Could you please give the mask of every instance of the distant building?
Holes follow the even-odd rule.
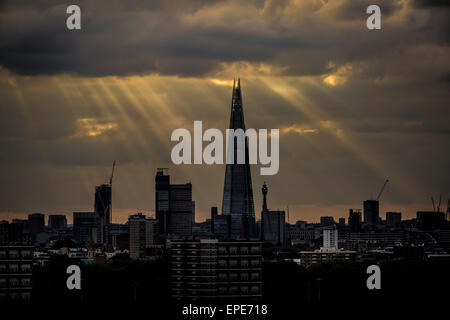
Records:
[[[349,220],[348,218],[350,230],[352,232],[360,232],[361,230],[361,210],[357,209],[350,209],[349,212]]]
[[[338,230],[335,228],[327,228],[323,230],[323,247],[327,249],[332,249],[337,250],[338,248]]]
[[[44,232],[45,230],[45,218],[44,214],[38,213],[28,214],[28,228],[29,232],[33,235],[36,235],[37,233]]]
[[[263,208],[261,214],[261,239],[264,241],[270,242],[273,244],[281,244],[285,243],[286,226],[285,215],[285,211],[272,211],[268,209],[267,204],[267,197],[268,189],[266,183],[264,183],[262,188],[263,200]]]
[[[216,207],[211,207],[211,231],[213,235],[219,239],[230,239],[231,235],[231,216],[229,215],[218,215],[218,208]]]
[[[5,302],[30,301],[32,294],[32,277],[33,255],[33,246],[15,245],[5,245],[0,247],[0,302]]]
[[[339,250],[329,249],[323,248],[323,249],[312,251],[300,251],[300,262],[302,266],[306,267],[310,267],[311,265],[328,262],[347,261],[354,262],[356,257],[356,252],[347,250]]]
[[[345,218],[339,218],[338,223],[340,227],[341,227],[345,226],[346,222],[345,223]]]
[[[98,220],[96,216],[95,212],[73,212],[73,236],[75,240],[79,242],[83,242],[87,243],[89,241],[97,242],[97,236]]]
[[[245,241],[220,241],[216,239],[202,239],[195,241],[185,241],[169,240],[166,245],[169,258],[172,297],[178,300],[189,300],[208,299],[212,300],[229,299],[247,301],[261,300],[262,294],[262,269],[261,242]]]
[[[386,222],[387,226],[393,227],[398,226],[401,222],[402,215],[401,212],[386,212]]]
[[[103,184],[96,187],[95,192],[95,196],[94,209],[97,220],[98,225],[97,230],[97,243],[108,244],[109,242],[109,234],[111,214],[112,194],[112,186],[109,184]]]
[[[130,246],[130,257],[133,259],[143,259],[146,255],[146,249],[151,247],[155,242],[155,238],[157,234],[157,230],[158,226],[156,220],[152,218],[146,218],[146,216],[140,213],[133,215],[129,216],[128,222],[129,228],[129,236],[130,238],[129,242]]]
[[[49,215],[48,222],[48,227],[53,230],[61,230],[67,227],[67,220],[66,216],[61,214],[56,214],[58,215]]]
[[[323,225],[334,225],[335,223],[335,221],[333,217],[331,216],[323,216],[321,217],[320,218],[320,223]]]
[[[110,231],[111,243],[112,247],[116,250],[128,250],[129,248],[129,242],[130,238],[129,233],[129,227],[128,223],[126,224],[111,224],[110,227]]]
[[[377,225],[379,222],[379,202],[376,200],[367,200],[363,202],[364,216],[364,223],[368,225]]]
[[[155,190],[156,218],[158,221],[160,234],[167,235],[171,237],[178,237],[183,238],[192,236],[192,226],[195,221],[192,220],[195,214],[194,202],[192,200],[192,187],[191,183],[181,184],[170,184],[170,177],[167,173],[167,169],[162,168],[158,168],[155,180]]]

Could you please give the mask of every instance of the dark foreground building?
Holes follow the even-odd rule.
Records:
[[[15,245],[6,245],[4,246],[0,246],[0,302],[17,301],[27,301],[31,299],[32,287],[32,275],[33,253],[33,246]]]
[[[251,301],[262,299],[262,269],[261,242],[221,241],[214,239],[203,239],[196,241],[167,241],[167,245],[171,282],[171,296],[178,300],[201,300],[222,299]]]

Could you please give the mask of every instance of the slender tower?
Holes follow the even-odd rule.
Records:
[[[253,195],[248,150],[248,139],[245,138],[245,164],[237,164],[237,139],[235,136],[233,145],[231,146],[234,150],[234,163],[226,165],[224,188],[222,207],[222,214],[227,215],[231,215],[231,239],[251,239],[256,238],[256,230]],[[239,78],[237,84],[233,82],[233,87],[230,122],[229,128],[234,130],[241,129],[245,132],[245,128],[240,81]]]

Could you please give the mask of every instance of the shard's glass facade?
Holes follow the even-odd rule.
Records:
[[[227,215],[231,215],[231,239],[252,239],[256,238],[256,230],[253,195],[251,176],[248,153],[248,138],[245,139],[245,164],[237,164],[237,139],[235,136],[233,145],[230,147],[234,148],[234,163],[226,165],[225,179],[222,206],[222,214]],[[245,131],[245,124],[244,119],[240,81],[233,84],[233,90],[231,108],[230,129],[241,129]]]

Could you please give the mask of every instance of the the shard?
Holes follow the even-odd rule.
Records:
[[[226,164],[225,178],[222,207],[222,214],[227,215],[231,215],[231,239],[252,239],[256,238],[256,230],[254,206],[251,175],[248,152],[248,138],[245,138],[244,149],[245,147],[245,163],[241,164],[237,163],[237,139],[235,136],[233,146],[226,146],[234,148],[234,164]],[[240,80],[233,83],[230,123],[229,128],[234,130],[239,129],[246,130],[245,127]]]

